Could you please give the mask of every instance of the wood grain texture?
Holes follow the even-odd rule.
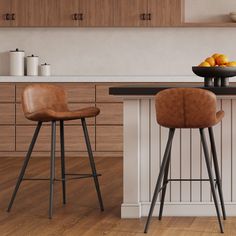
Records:
[[[123,102],[123,99],[116,96],[113,96],[109,94],[109,88],[112,87],[118,86],[122,86],[122,84],[116,85],[118,84],[111,84],[109,85],[96,85],[96,102],[100,103],[101,101],[101,103],[110,102]]]
[[[65,150],[68,151],[87,151],[84,139],[82,127],[80,126],[65,126]],[[16,126],[16,151],[26,151],[28,148],[32,138],[35,128],[34,126]],[[50,151],[51,149],[51,126],[47,126],[43,125],[41,129],[37,142],[35,145],[35,151]],[[94,150],[95,148],[95,130],[94,126],[89,126],[88,129],[90,137],[91,144]],[[57,145],[56,150],[58,151],[60,150],[59,127],[57,127]]]
[[[101,111],[99,115],[97,116],[96,120],[96,124],[99,125],[122,125],[123,123],[123,104],[121,103],[98,103],[97,106],[100,110]]]
[[[96,129],[96,151],[122,151],[123,149],[123,128],[118,126],[97,126]]]
[[[182,8],[182,0],[148,0],[148,11],[151,15],[151,20],[148,21],[148,25],[153,27],[164,26],[178,26],[181,24],[182,16],[181,10]]]
[[[60,15],[58,21],[59,19],[58,25],[61,26],[65,27],[72,26],[79,26],[79,21],[75,20],[73,20],[73,14],[75,14],[79,13],[78,0],[58,0],[60,4],[59,12]]]
[[[0,27],[7,27],[11,26],[12,21],[8,20],[5,19],[6,14],[10,14],[11,12],[11,0],[1,0],[0,3]]]
[[[1,104],[0,102],[0,109],[1,113],[0,118],[0,124],[3,125],[5,124],[6,125],[10,124],[13,125],[15,124],[15,104],[13,103],[5,104]]]
[[[141,19],[139,15],[147,13],[148,4],[147,0],[115,0],[114,20],[114,26],[125,27],[142,27],[147,26],[147,21]]]
[[[15,85],[13,84],[1,84],[0,87],[0,102],[15,102]]]
[[[0,126],[1,131],[0,134],[0,150],[5,152],[8,151],[15,151],[15,126],[10,126],[3,125],[5,126]]]
[[[100,27],[113,26],[114,18],[114,0],[78,0],[78,13],[82,13],[83,15],[83,20],[79,22],[79,26],[88,27]]]
[[[12,0],[12,11],[15,15],[15,20],[12,22],[13,26],[23,27],[30,26],[28,27],[35,26],[45,26],[47,22],[46,21],[47,7],[46,0],[20,0],[22,1],[16,0]]]
[[[65,206],[62,205],[61,188],[60,182],[55,184],[55,200],[53,220],[48,220],[47,216],[48,204],[48,182],[27,182],[23,183],[17,197],[14,205],[10,214],[5,211],[13,190],[21,165],[22,167],[23,158],[7,157],[9,158],[0,158],[0,177],[1,181],[0,210],[0,229],[1,235],[32,235],[39,236],[43,235],[96,236],[143,236],[143,229],[146,219],[120,219],[120,203],[122,200],[122,193],[123,189],[122,182],[122,170],[123,162],[122,158],[96,158],[97,171],[103,175],[99,178],[105,207],[103,214],[99,211],[96,193],[91,179],[67,182],[67,195],[68,201]],[[213,236],[220,235],[218,231],[218,223],[215,217],[164,217],[161,222],[154,218],[148,235],[169,236]],[[35,158],[30,161],[26,176],[49,177],[49,158]],[[66,171],[72,173],[90,173],[90,170],[87,158],[80,158],[66,157]],[[231,236],[236,235],[236,231],[235,227],[236,221],[235,217],[229,217],[224,223],[225,227],[225,236]],[[60,165],[59,158],[57,158],[56,165],[56,175],[60,177]]]

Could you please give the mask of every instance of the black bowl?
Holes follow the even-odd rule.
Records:
[[[205,67],[193,66],[192,69],[193,72],[198,76],[206,78],[227,78],[236,76],[236,67]]]

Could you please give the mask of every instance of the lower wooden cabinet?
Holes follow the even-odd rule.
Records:
[[[3,124],[7,125],[11,124],[9,125],[14,125],[15,123],[15,104],[13,103],[6,103],[4,104],[0,103],[0,111],[2,111],[4,112],[1,112],[0,119],[0,124],[3,125]]]
[[[84,139],[82,127],[78,125],[79,126],[65,126],[65,151],[72,151],[70,152],[79,151],[87,151]],[[35,128],[34,126],[16,126],[16,151],[24,151],[28,150]],[[43,125],[40,132],[35,146],[34,151],[50,151],[51,149],[51,127],[48,125]],[[88,131],[90,136],[90,140],[93,150],[95,150],[95,127],[93,126],[88,126]],[[56,150],[60,152],[60,142],[59,127],[57,127],[57,137]]]
[[[123,149],[123,127],[121,126],[97,126],[96,129],[96,151],[120,151],[120,153]]]
[[[98,103],[97,106],[100,110],[100,114],[97,116],[96,120],[96,124],[99,125],[122,125],[123,123],[123,104],[121,103]]]
[[[0,126],[1,131],[0,134],[0,150],[3,152],[11,151],[15,151],[15,126]]]
[[[75,110],[87,107],[98,107],[101,112],[96,118],[90,118],[86,119],[92,147],[95,154],[100,155],[122,155],[123,147],[123,104],[121,99],[113,97],[109,95],[109,87],[118,85],[117,84],[101,83],[60,83],[66,90],[68,94],[69,108]],[[24,116],[21,104],[21,94],[27,83],[0,83],[0,115],[0,126],[1,130],[0,135],[0,156],[10,154],[14,156],[14,153],[18,153],[24,155],[29,146],[36,127],[36,122],[29,121]],[[65,151],[74,155],[74,153],[84,153],[87,151],[80,119],[73,121],[65,121]],[[40,153],[44,154],[50,152],[51,146],[51,131],[50,122],[48,122],[43,124],[34,151],[39,157]],[[59,122],[57,125],[57,145],[56,150],[60,152]]]

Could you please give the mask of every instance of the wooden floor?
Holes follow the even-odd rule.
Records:
[[[76,180],[67,183],[67,197],[68,203],[64,206],[62,205],[61,188],[61,182],[56,183],[55,190],[55,194],[54,215],[52,220],[47,219],[49,185],[47,181],[39,182],[33,182],[25,181],[22,185],[11,212],[7,214],[6,210],[18,173],[22,163],[23,158],[0,158],[0,236],[10,235],[23,236],[51,235],[60,236],[82,236],[80,235],[95,236],[105,235],[114,236],[124,236],[143,235],[143,228],[145,223],[145,219],[138,220],[120,220],[120,206],[122,199],[122,158],[96,158],[97,168],[103,175],[100,179],[102,192],[105,205],[105,212],[100,212],[92,179]],[[154,218],[148,235],[167,236],[199,236],[220,235],[218,225],[216,218],[196,218],[190,217],[186,218],[164,217],[161,222]],[[48,158],[40,158],[36,157],[31,160],[27,175],[36,177],[48,175],[49,163]],[[67,168],[68,172],[72,172],[89,173],[89,166],[86,158],[67,158]],[[225,236],[236,236],[236,218],[229,218],[225,223]],[[57,162],[58,170],[61,168]]]

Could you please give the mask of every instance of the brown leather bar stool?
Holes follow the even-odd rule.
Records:
[[[221,219],[221,215],[216,193],[214,184],[215,182],[218,189],[224,221],[226,217],[225,209],[222,190],[221,181],[218,163],[214,138],[212,127],[221,121],[224,116],[224,112],[220,111],[216,112],[217,102],[215,94],[206,90],[194,88],[175,88],[171,89],[167,89],[160,92],[156,95],[156,112],[157,122],[162,126],[169,128],[169,135],[157,182],[154,192],[149,213],[144,232],[147,233],[159,192],[162,191],[159,214],[159,219],[161,221],[167,184],[171,181],[180,181],[182,180],[168,179],[168,174],[171,157],[171,150],[172,142],[176,128],[198,128],[200,131],[200,136],[205,158],[212,194],[215,205],[221,232],[224,233],[223,225]],[[211,166],[209,153],[206,141],[204,129],[208,128],[215,172],[216,180],[214,180]],[[190,179],[185,179],[181,181],[194,181]]]
[[[99,185],[98,176],[96,169],[91,146],[86,123],[85,119],[91,117],[96,117],[100,111],[97,107],[90,107],[72,111],[68,109],[66,94],[62,87],[58,86],[43,84],[36,84],[25,87],[22,96],[22,104],[25,117],[30,120],[38,122],[38,124],[35,131],[21,170],[19,177],[8,208],[8,212],[10,211],[21,183],[24,179],[24,175],[33,150],[35,144],[41,127],[43,122],[51,122],[51,154],[50,181],[50,191],[49,214],[49,218],[52,218],[53,202],[53,188],[55,180],[55,158],[56,136],[56,122],[60,122],[60,132],[61,154],[61,176],[63,195],[63,203],[66,204],[66,186],[65,181],[68,179],[78,179],[90,177],[93,177],[96,189],[101,211],[104,210],[102,198]],[[64,121],[74,120],[79,119],[81,120],[90,163],[92,174],[65,174],[65,162],[64,139]],[[66,178],[70,175],[77,175],[76,177]]]

